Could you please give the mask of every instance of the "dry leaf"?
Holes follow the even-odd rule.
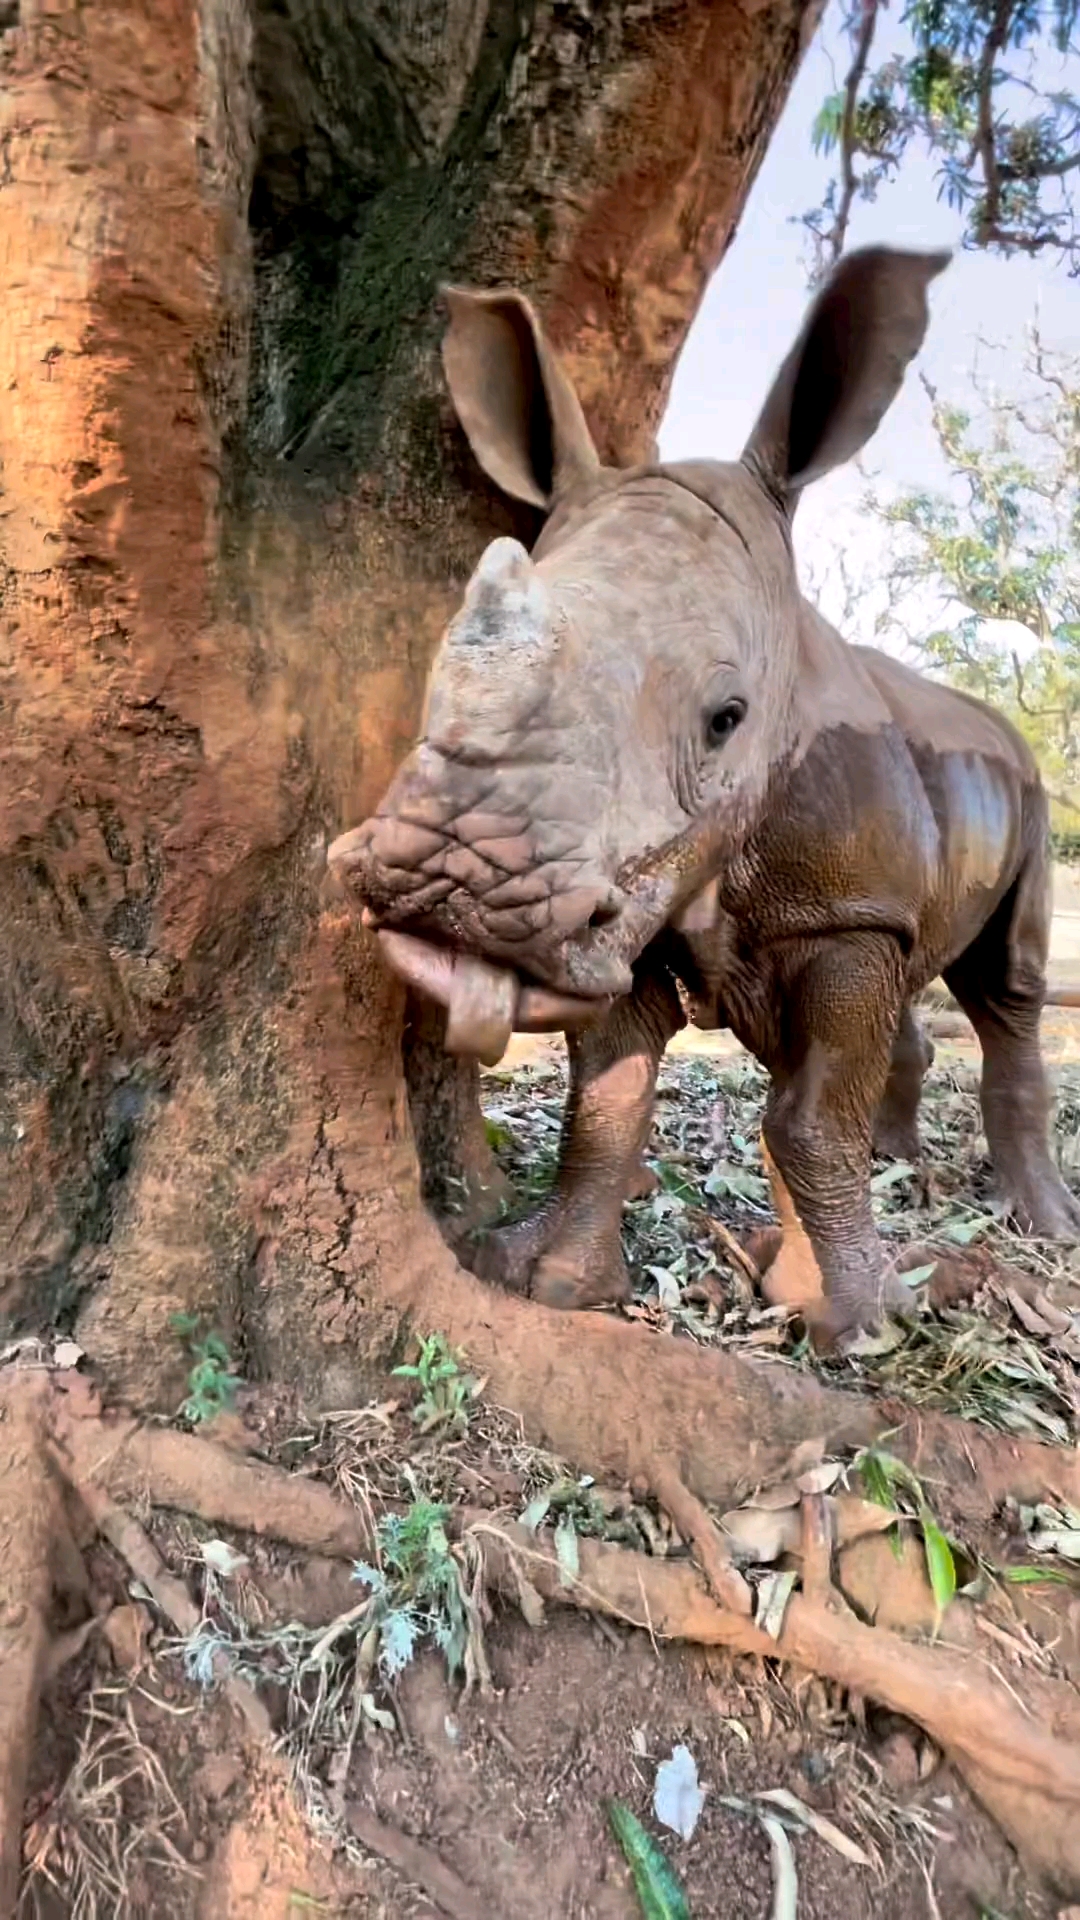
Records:
[[[835,1539],[838,1547],[843,1547],[869,1534],[887,1531],[897,1523],[898,1516],[894,1511],[853,1494],[841,1494],[832,1497],[831,1503],[834,1515]]]
[[[753,1499],[745,1504],[750,1507],[766,1511],[775,1511],[799,1506],[801,1495],[798,1485],[792,1481],[783,1481],[762,1488],[754,1494]]]
[[[743,1507],[721,1516],[721,1528],[731,1543],[734,1558],[756,1564],[772,1564],[782,1553],[798,1548],[801,1526],[798,1511],[793,1508],[771,1511],[756,1507]]]
[[[853,1864],[869,1867],[873,1864],[869,1855],[832,1822],[809,1807],[793,1793],[785,1788],[759,1791],[754,1798],[772,1803],[791,1813],[835,1851]]]
[[[825,1461],[798,1476],[797,1486],[801,1494],[821,1494],[829,1492],[844,1471],[843,1463],[836,1461]]]

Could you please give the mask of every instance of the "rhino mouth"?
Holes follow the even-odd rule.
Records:
[[[603,1015],[613,1002],[614,994],[571,994],[532,984],[510,967],[498,966],[476,957],[397,930],[383,928],[376,933],[382,955],[390,969],[410,987],[447,1008],[446,1050],[478,1058],[484,1065],[495,1065],[504,1053],[513,1032],[554,1032],[585,1025]]]
[[[509,939],[504,943],[471,920],[469,901],[426,900],[415,886],[406,898],[388,896],[376,873],[372,884],[365,826],[342,835],[328,850],[328,866],[348,895],[362,905],[362,919],[376,934],[385,963],[406,985],[447,1008],[446,1049],[495,1065],[515,1032],[573,1031],[602,1017],[616,999],[632,991],[635,964],[665,923],[684,883],[676,867],[654,854],[620,882],[620,909],[613,920],[583,928],[546,952],[516,953]]]

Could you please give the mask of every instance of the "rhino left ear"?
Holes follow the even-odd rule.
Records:
[[[574,388],[557,359],[527,298],[511,288],[478,293],[445,286],[442,292],[451,320],[442,348],[443,363],[456,411],[480,465],[507,494],[546,509],[576,477],[597,470],[600,462]]]
[[[908,365],[922,344],[928,321],[927,285],[949,264],[949,252],[915,253],[876,247],[853,252],[839,263],[813,305],[799,338],[775,381],[741,458],[790,513],[803,486],[854,456],[872,436],[900,388]]]

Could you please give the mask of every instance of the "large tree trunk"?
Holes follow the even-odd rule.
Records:
[[[432,645],[485,539],[534,528],[484,486],[442,395],[437,284],[512,280],[533,294],[576,379],[602,453],[621,462],[648,454],[684,334],[734,225],[816,15],[817,0],[48,0],[25,0],[2,45],[4,317],[0,332],[5,612],[0,707],[0,1331],[73,1323],[117,1387],[146,1403],[178,1395],[183,1356],[170,1316],[196,1313],[224,1334],[249,1376],[283,1378],[328,1403],[362,1394],[401,1335],[394,1275],[444,1282],[452,1260],[423,1213],[416,1138],[430,1197],[480,1193],[491,1176],[469,1073],[440,1059],[429,1016],[406,1008],[349,913],[324,890],[325,845],[375,804],[414,728]]]

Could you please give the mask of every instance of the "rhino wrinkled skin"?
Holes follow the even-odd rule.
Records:
[[[771,1075],[762,1133],[817,1254],[827,1298],[818,1334],[827,1341],[875,1324],[899,1293],[872,1220],[871,1151],[914,1154],[921,1079],[931,1056],[909,1004],[939,972],[972,1020],[983,1051],[982,1108],[997,1175],[1017,1222],[1040,1235],[1074,1237],[1080,1213],[1049,1156],[1047,1094],[1038,1041],[1050,918],[1046,801],[1029,747],[1000,715],[872,649],[849,645],[799,594],[790,527],[801,488],[859,451],[879,424],[926,332],[928,286],[948,257],[872,248],[846,257],[815,301],[739,461],[603,468],[575,394],[528,302],[514,291],[449,292],[444,364],[456,410],[480,465],[509,494],[548,511],[532,556],[514,540],[496,539],[483,555],[434,663],[422,734],[373,817],[331,848],[331,865],[365,909],[398,973],[448,1006],[448,1046],[495,1060],[514,1028],[566,1028],[572,1074],[556,1191],[534,1218],[487,1237],[479,1269],[551,1305],[578,1307],[626,1297],[620,1207],[640,1177],[660,1056],[687,1013],[701,1026],[729,1026]]]

